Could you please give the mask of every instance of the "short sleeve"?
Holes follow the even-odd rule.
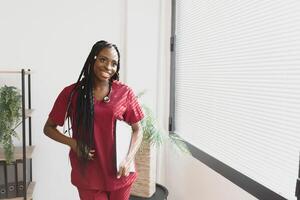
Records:
[[[140,105],[137,99],[137,98],[132,90],[133,89],[129,89],[127,99],[127,103],[126,101],[127,106],[125,111],[123,115],[124,119],[124,121],[131,125],[138,122],[144,118],[144,114]]]
[[[65,88],[61,91],[56,100],[49,115],[49,118],[56,124],[60,126],[62,126],[64,123],[65,115],[67,107],[68,101],[68,96]]]

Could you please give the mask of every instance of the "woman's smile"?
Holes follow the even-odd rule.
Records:
[[[110,73],[104,71],[100,71],[101,76],[102,76],[106,78],[110,78],[111,74],[110,76]]]

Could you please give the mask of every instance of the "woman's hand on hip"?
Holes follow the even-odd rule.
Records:
[[[129,167],[130,169],[130,162],[125,159],[121,162],[121,163],[119,167],[119,170],[117,176],[118,180],[121,176],[128,176],[130,172]]]
[[[76,139],[72,138],[71,139],[70,146],[73,151],[75,152],[78,157],[81,157],[82,156],[80,151],[77,146],[77,142]],[[95,150],[91,149],[88,154],[88,160],[93,160],[94,158]]]

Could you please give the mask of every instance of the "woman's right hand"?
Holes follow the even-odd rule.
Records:
[[[70,145],[71,149],[75,152],[78,157],[81,157],[81,153],[77,147],[77,141],[73,138],[71,138]],[[91,149],[89,152],[88,158],[89,160],[93,160],[94,156],[95,150]]]
[[[52,139],[63,144],[67,145],[75,152],[78,157],[81,157],[81,154],[77,147],[77,141],[73,138],[68,137],[63,134],[57,130],[57,124],[55,124],[49,117],[45,124],[43,130],[45,134],[46,135]],[[95,150],[91,149],[89,152],[88,158],[89,160],[93,160]]]

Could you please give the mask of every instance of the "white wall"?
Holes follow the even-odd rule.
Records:
[[[98,0],[86,1],[59,0],[47,1],[32,0],[22,1],[11,0],[13,1],[1,1],[0,6],[0,25],[1,29],[0,34],[0,69],[15,69],[23,67],[27,67],[31,68],[33,72],[32,79],[32,106],[36,109],[32,119],[33,123],[33,142],[36,146],[33,161],[33,177],[36,182],[36,187],[34,193],[34,199],[43,200],[72,200],[79,199],[76,190],[70,183],[70,168],[68,158],[68,148],[55,142],[44,136],[42,130],[44,123],[57,95],[63,87],[75,81],[93,44],[100,39],[105,39],[119,45],[122,52],[124,39],[123,38],[123,22],[124,6],[122,0],[99,1]]]
[[[127,63],[126,80],[128,84],[132,86],[137,93],[146,89],[147,91],[145,95],[141,100],[141,102],[147,104],[153,111],[154,115],[159,114],[156,110],[157,104],[157,89],[159,86],[159,80],[160,56],[160,0],[128,0],[127,9],[127,34],[126,41]],[[163,166],[156,170],[158,179],[164,177],[163,170]],[[157,151],[158,159],[157,165],[160,166],[160,159],[159,159],[163,152]]]
[[[43,135],[42,130],[44,123],[56,97],[62,88],[76,80],[93,43],[98,40],[103,39],[116,43],[120,47],[122,60],[121,79],[125,81],[137,92],[145,89],[149,91],[142,100],[154,109],[156,102],[155,96],[157,85],[156,77],[158,64],[159,20],[159,1],[137,0],[90,1],[86,2],[61,1],[43,2],[32,0],[27,2],[8,1],[0,5],[0,24],[1,28],[0,43],[0,51],[1,55],[0,64],[0,69],[16,69],[29,67],[33,70],[32,81],[32,105],[35,109],[33,119],[33,142],[36,146],[33,161],[33,178],[37,183],[34,192],[34,199],[52,200],[79,199],[76,190],[70,183],[70,168],[68,158],[68,148],[53,141]],[[6,82],[8,76],[0,80]]]
[[[158,67],[159,31],[159,4],[159,0],[128,0],[127,9],[127,35],[126,42],[127,64],[126,62],[127,70],[126,82],[133,86],[136,92],[146,89],[147,90],[145,102],[151,107],[155,107],[156,103],[155,97],[157,84],[157,71]]]
[[[186,200],[184,199],[193,200],[256,200],[256,198],[251,195],[208,167],[194,158],[190,156],[183,156],[179,154],[170,148],[168,149],[166,157],[167,161],[166,169],[168,169],[167,174],[167,186],[170,193],[169,198],[173,200]]]

